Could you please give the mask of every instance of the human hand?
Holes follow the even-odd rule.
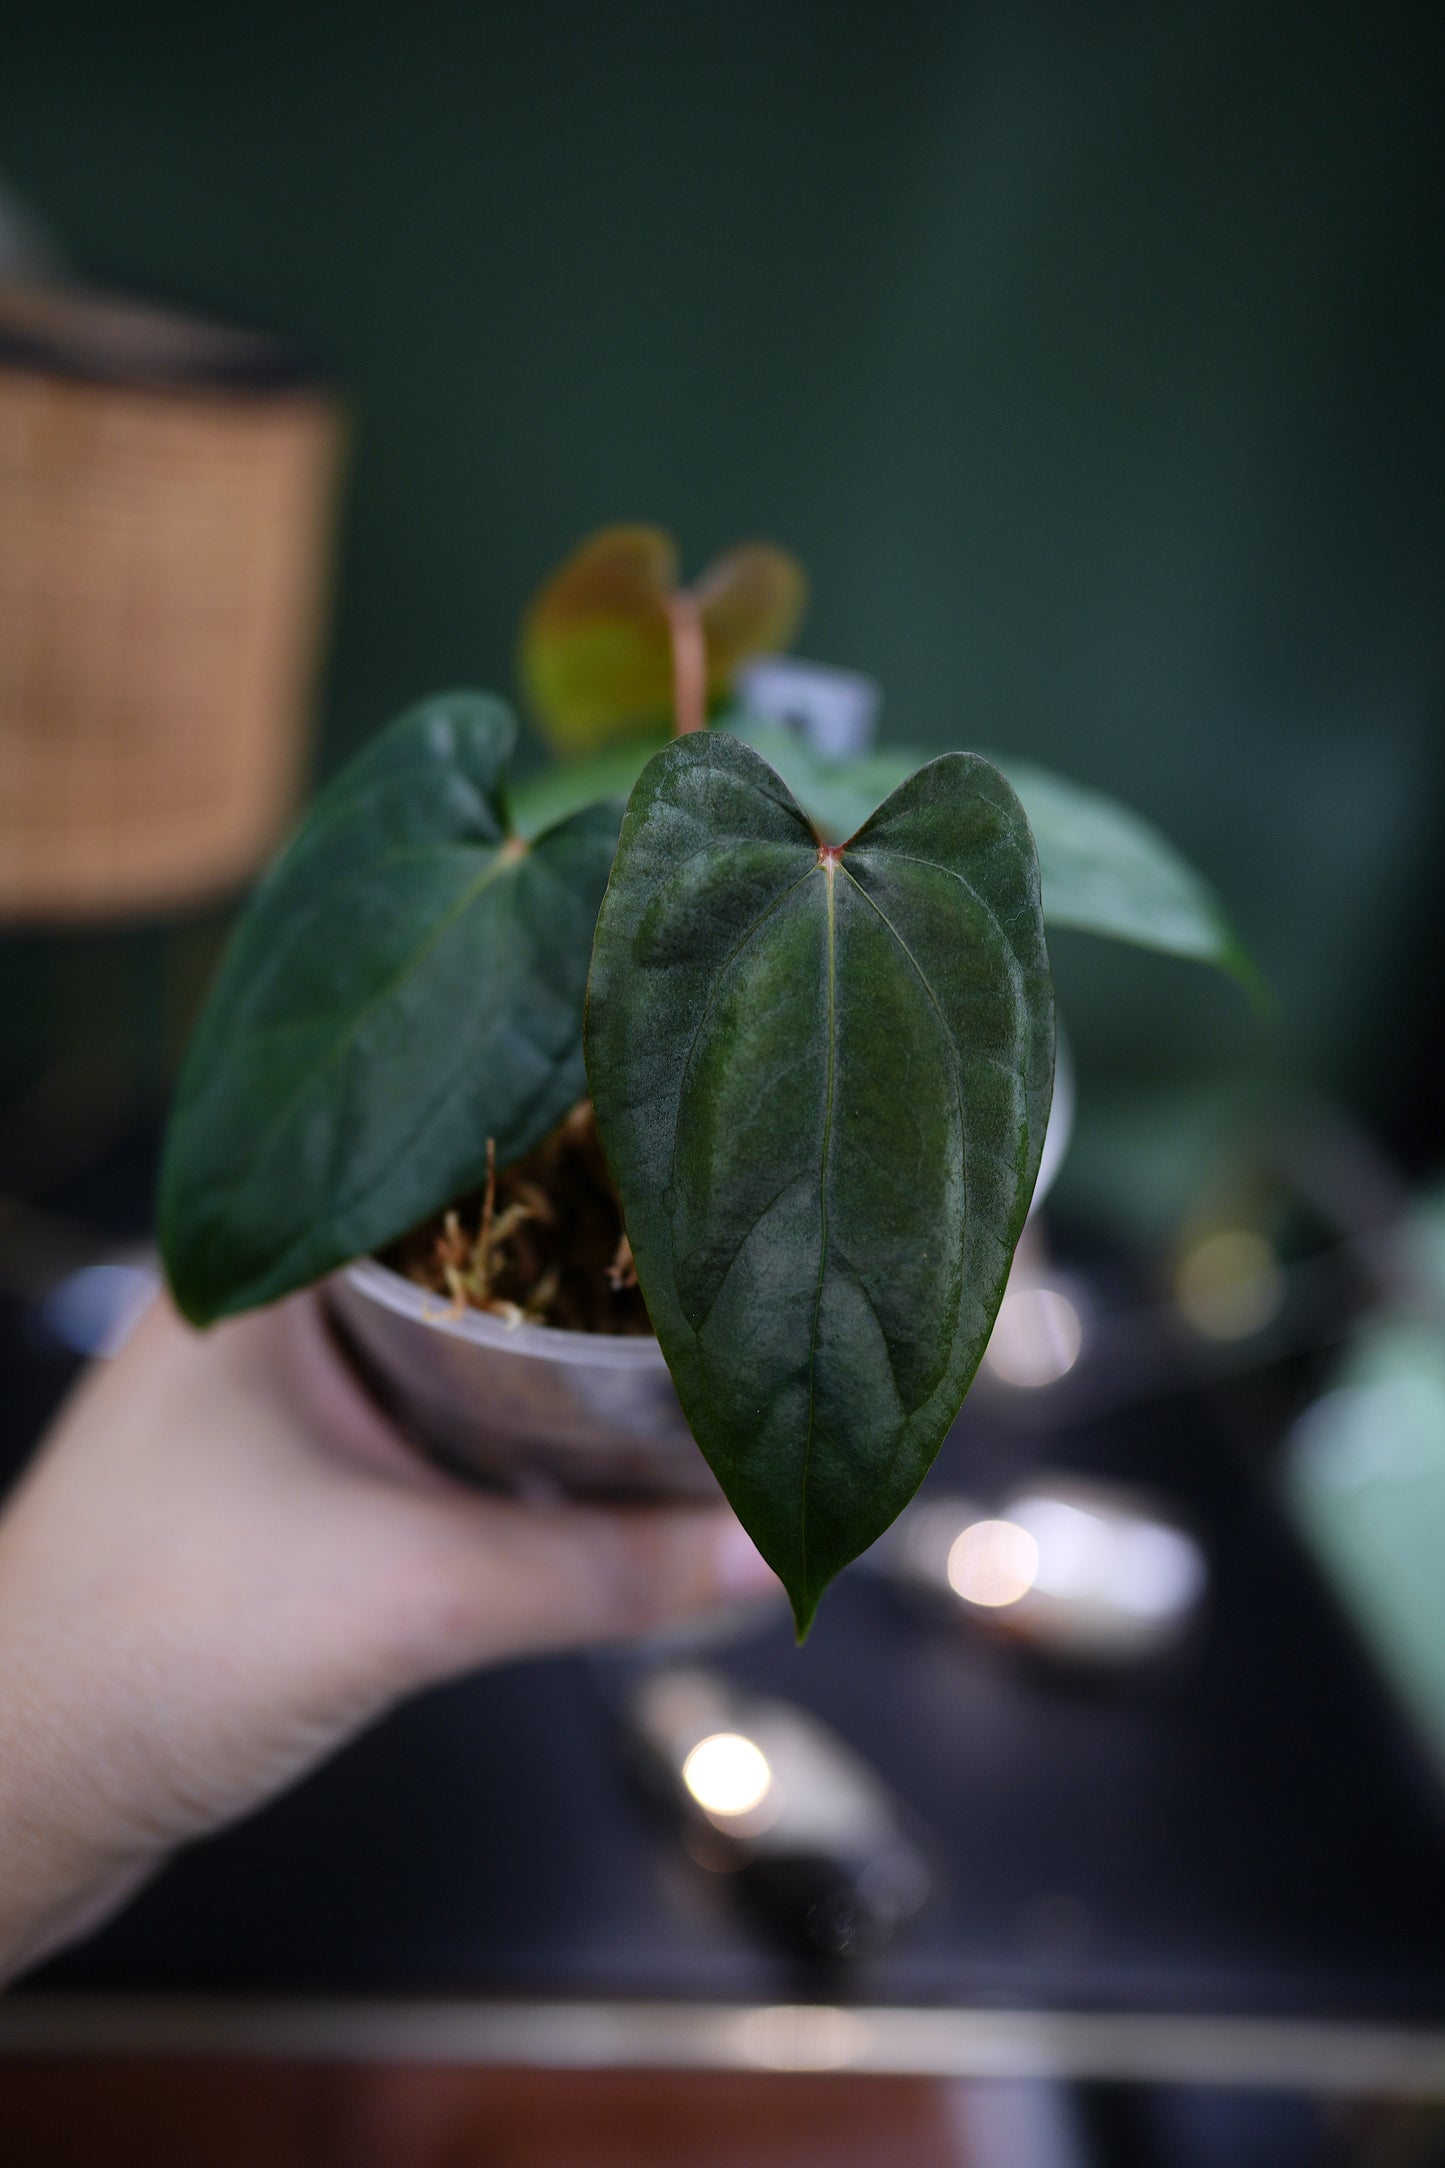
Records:
[[[160,1296],[118,1358],[92,1372],[72,1398],[0,1520],[0,1980],[106,1918],[177,1845],[257,1807],[408,1692],[478,1665],[548,1649],[624,1636],[778,1588],[726,1508],[531,1506],[468,1491],[415,1456],[360,1390],[331,1345],[314,1295],[195,1335]]]

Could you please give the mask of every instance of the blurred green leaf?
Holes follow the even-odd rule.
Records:
[[[1009,759],[998,762],[1023,801],[1038,846],[1047,922],[1054,927],[1082,930],[1219,967],[1234,976],[1256,1002],[1263,997],[1263,983],[1209,884],[1150,822],[1119,801],[1038,766]]]
[[[669,740],[666,732],[655,732],[582,758],[554,762],[509,786],[508,796],[512,819],[518,833],[529,837],[573,813],[602,800],[616,800],[619,825],[622,809],[646,763]]]

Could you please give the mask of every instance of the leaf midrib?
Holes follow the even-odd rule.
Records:
[[[971,1215],[971,1158],[969,1128],[963,1097],[962,1066],[955,1037],[938,997],[925,971],[887,914],[845,865],[843,869],[855,890],[880,920],[910,965],[932,1006],[949,1052],[963,1160],[963,1223],[966,1231]],[[887,1466],[885,1481],[890,1483],[904,1444],[905,1432],[901,1427]],[[917,1412],[915,1408],[908,1411],[910,1421]],[[997,918],[982,906],[997,926]],[[927,865],[931,861],[915,860],[911,862]],[[973,895],[971,884],[963,883]],[[892,1368],[891,1349],[888,1357]]]
[[[829,1237],[827,1182],[834,1108],[836,1038],[836,860],[831,854],[822,866],[826,887],[827,960],[827,1058],[818,1190],[820,1223],[819,1260],[809,1347],[809,1391],[808,1418],[800,1482],[800,1575],[803,1587],[807,1587],[808,1492],[816,1421],[816,1379],[817,1351]]]

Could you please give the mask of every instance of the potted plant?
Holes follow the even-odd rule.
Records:
[[[971,1382],[996,1314],[1036,1180],[1054,1078],[1054,1009],[1045,924],[1075,926],[1210,962],[1249,978],[1239,946],[1209,888],[1134,814],[1059,777],[965,752],[827,760],[728,703],[739,661],[788,642],[803,605],[802,573],[770,545],[735,550],[685,591],[666,535],[624,527],[584,543],[536,599],[523,625],[522,673],[533,707],[568,760],[514,788],[515,723],[501,702],[479,693],[440,694],[403,715],[324,791],[243,915],[188,1054],[167,1137],[159,1205],[162,1252],[178,1304],[199,1325],[339,1274],[341,1300],[372,1319],[371,1357],[424,1426],[576,1440],[589,1427],[638,1443],[643,1485],[689,1430],[741,1519],[789,1592],[801,1636],[828,1581],[887,1527],[918,1487]]]

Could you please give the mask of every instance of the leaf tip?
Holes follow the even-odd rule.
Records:
[[[198,1330],[203,1330],[215,1322],[221,1313],[220,1306],[210,1300],[187,1272],[180,1260],[162,1251],[162,1258],[164,1287],[176,1309],[187,1324]]]

